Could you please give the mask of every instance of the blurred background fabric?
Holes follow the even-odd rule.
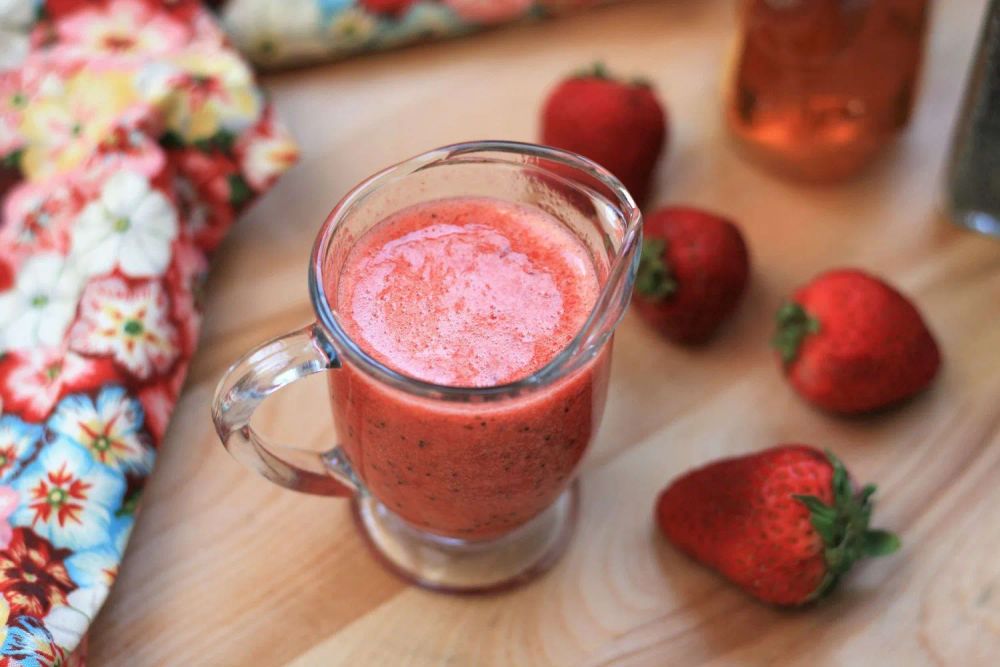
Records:
[[[423,41],[462,35],[509,22],[539,19],[618,0],[229,0],[218,4],[224,25],[236,44],[252,62],[262,67],[275,67],[331,60]]]

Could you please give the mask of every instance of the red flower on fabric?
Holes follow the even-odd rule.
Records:
[[[145,386],[137,392],[145,414],[145,426],[154,439],[154,446],[158,446],[164,435],[171,415],[185,380],[189,363],[185,360],[177,364],[177,368],[171,376],[154,384]]]
[[[224,100],[230,100],[229,92],[218,77],[184,73],[177,76],[174,81],[176,90],[187,92],[187,100],[192,111],[200,110],[210,99],[217,98]]]
[[[108,383],[120,381],[120,375],[109,358],[90,358],[58,348],[34,348],[10,353],[0,361],[0,392],[5,412],[18,414],[28,421],[44,421],[58,401],[66,394],[96,388]]]
[[[155,11],[165,11],[174,17],[185,22],[191,21],[198,16],[203,14],[201,0],[142,0],[147,4]]]
[[[372,13],[393,16],[398,16],[404,13],[414,4],[415,0],[360,0],[359,4]]]
[[[52,517],[53,511],[59,526],[65,526],[68,522],[81,523],[80,516],[84,509],[83,501],[87,501],[89,489],[94,485],[84,481],[64,464],[60,468],[47,472],[30,491],[31,497],[27,506],[34,514],[33,524],[39,521],[48,522]]]
[[[236,164],[225,155],[219,152],[208,153],[195,149],[185,149],[172,153],[178,172],[174,182],[177,204],[182,222],[188,236],[205,252],[213,251],[223,239],[234,219],[232,200],[232,181],[237,172]]]
[[[125,170],[138,172],[152,181],[162,180],[167,160],[165,152],[155,139],[162,131],[162,124],[156,116],[156,111],[152,106],[138,105],[127,112],[110,127],[86,164],[107,176],[116,171]],[[165,183],[169,183],[169,179],[165,179]]]
[[[55,177],[44,183],[23,182],[11,190],[3,202],[0,217],[0,244],[19,261],[30,255],[48,251],[66,254],[69,247],[69,229],[83,205],[85,198],[73,178]]]
[[[179,172],[206,193],[211,194],[213,199],[220,201],[227,201],[230,193],[229,177],[239,172],[235,163],[228,155],[220,151],[207,152],[196,148],[188,148],[175,151],[172,155]]]
[[[126,282],[116,276],[90,282],[83,294],[78,319],[69,332],[70,348],[76,351],[88,354],[112,356],[119,365],[139,380],[150,380],[154,375],[168,371],[179,354],[178,333],[169,316],[169,296],[160,281]]]
[[[52,606],[66,604],[66,595],[76,588],[64,564],[65,559],[73,554],[71,550],[57,548],[29,528],[20,527],[15,529],[10,543],[6,549],[0,550],[0,593],[9,603],[11,616],[23,614],[43,618]]]
[[[9,259],[0,256],[0,293],[9,289],[15,284],[15,271]]]
[[[177,329],[183,333],[183,356],[190,357],[194,353],[200,328],[204,286],[208,273],[208,265],[204,251],[189,241],[183,240],[175,243],[173,260],[164,281],[170,295],[172,317]]]
[[[86,8],[92,8],[101,7],[105,4],[104,0],[46,0],[45,7],[46,14],[49,18],[56,19]]]
[[[80,3],[62,8],[54,14],[50,25],[45,26],[47,34],[39,38],[43,41],[52,40],[59,45],[56,50],[72,55],[98,59],[115,56],[146,58],[152,55],[167,54],[186,45],[191,37],[190,29],[180,20],[163,10],[162,3],[143,0],[107,0],[103,2]]]

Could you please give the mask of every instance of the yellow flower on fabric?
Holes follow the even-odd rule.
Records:
[[[252,125],[259,117],[263,106],[261,97],[254,84],[251,71],[245,63],[233,53],[216,49],[192,49],[167,58],[165,63],[155,63],[149,66],[139,75],[140,87],[146,99],[160,108],[165,118],[167,130],[174,133],[186,144],[211,138],[221,131],[237,134]]]
[[[96,71],[83,69],[53,87],[49,94],[42,94],[30,101],[24,112],[20,132],[27,142],[20,164],[28,179],[39,180],[74,168],[90,157],[116,118],[138,99],[130,74],[123,71]]]

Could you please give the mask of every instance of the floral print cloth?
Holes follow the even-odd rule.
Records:
[[[19,66],[0,72],[0,471],[0,666],[48,667],[82,663],[78,645],[113,584],[142,491],[197,342],[201,289],[210,257],[238,213],[296,159],[296,148],[274,120],[246,64],[236,55],[208,13],[195,0],[51,0],[41,5],[23,0],[0,0],[0,40],[21,54]],[[3,29],[10,27],[26,41],[4,39]]]
[[[541,18],[614,0],[226,0],[221,10],[224,23],[236,43],[251,60],[264,67],[270,67],[333,59],[435,38],[462,35],[482,28],[516,20]]]

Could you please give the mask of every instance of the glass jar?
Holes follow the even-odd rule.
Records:
[[[809,181],[828,182],[847,179],[863,169],[908,122],[918,81],[929,0],[745,0],[741,7],[742,33],[729,86],[726,104],[728,125],[748,154],[766,166],[785,175]]]

